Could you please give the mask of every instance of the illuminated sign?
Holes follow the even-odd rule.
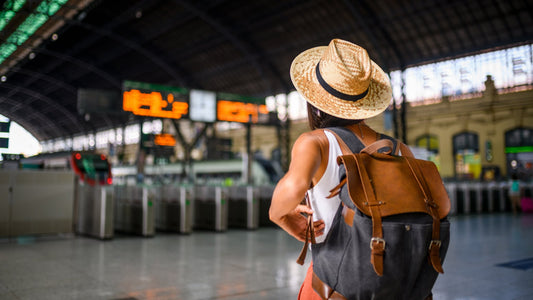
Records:
[[[190,90],[190,111],[189,116],[192,121],[207,122],[216,122],[216,93],[207,91],[199,90]]]
[[[169,134],[156,134],[154,138],[154,144],[160,146],[175,146],[176,144],[176,140],[173,135]]]
[[[254,123],[267,123],[269,118],[269,113],[263,99],[252,98],[229,94],[218,94],[219,99],[217,103],[217,119],[220,121],[247,123],[249,122]]]
[[[123,111],[130,111],[135,115],[165,118],[180,119],[188,115],[189,107],[187,100],[187,90],[185,89],[137,82],[125,81],[123,88]]]
[[[131,112],[136,115],[163,118],[168,118],[177,119],[188,118],[193,121],[202,122],[209,122],[224,121],[231,122],[267,124],[269,121],[269,113],[265,104],[265,98],[256,98],[224,93],[218,93],[201,90],[189,90],[183,88],[166,86],[147,83],[128,81],[123,82],[123,110]]]

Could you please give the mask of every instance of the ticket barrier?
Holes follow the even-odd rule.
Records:
[[[533,182],[527,182],[529,183],[522,184],[522,196],[524,197],[533,198]]]
[[[500,211],[511,211],[511,207],[510,200],[508,194],[509,190],[509,186],[508,182],[499,182],[498,185],[499,207]]]
[[[177,232],[186,234],[192,232],[193,218],[193,204],[192,206],[194,188],[191,186],[185,186],[165,185],[160,188],[161,193],[161,197],[157,197],[155,201],[155,216],[156,228],[157,230]]]
[[[486,192],[486,196],[488,200],[489,205],[488,209],[490,213],[491,212],[500,211],[500,207],[502,207],[499,201],[500,201],[501,197],[499,196],[500,194],[499,184],[496,182],[492,181],[485,184]]]
[[[483,201],[488,201],[488,212],[504,212],[510,210],[510,205],[508,202],[509,200],[507,196],[508,186],[506,182],[489,182],[485,183],[482,183],[483,187]]]
[[[457,203],[457,212],[466,214],[475,213],[480,213],[484,211],[489,211],[489,207],[491,207],[490,200],[485,198],[486,193],[482,192],[487,189],[486,184],[479,182],[460,182],[456,184],[456,194],[455,192]]]
[[[193,229],[205,229],[219,231],[226,231],[228,227],[228,214],[227,189],[220,186],[196,186],[194,192],[194,214]]]
[[[102,239],[109,239],[113,238],[114,232],[113,216],[114,206],[114,191],[112,186],[108,185],[90,185],[79,181],[75,188],[75,231],[77,234],[86,235]]]
[[[140,235],[148,237],[155,235],[155,220],[154,205],[155,199],[158,195],[158,188],[140,185],[128,186],[124,185],[115,187],[115,201],[114,224],[116,231]]]
[[[457,183],[455,182],[445,182],[445,188],[447,192],[448,196],[450,200],[450,215],[454,215],[458,213],[458,209],[457,188]]]
[[[509,183],[504,181],[505,182],[446,182],[445,185],[447,191],[451,202],[450,214],[462,214],[492,212],[505,212],[510,211],[510,202],[508,196]]]
[[[74,198],[74,229],[77,234],[86,235],[102,239],[108,239],[113,238],[114,232],[114,191],[111,185],[112,181],[111,166],[105,155],[87,152],[72,152],[70,159],[70,164],[76,176]]]
[[[259,226],[259,212],[258,189],[252,186],[232,186],[227,188],[228,196],[228,227],[238,227],[250,229],[257,229]]]
[[[490,211],[489,206],[490,208],[491,204],[488,197],[487,190],[487,184],[484,182],[473,182],[471,188],[471,194],[474,200],[474,204],[475,212],[479,213],[488,212]]]
[[[258,187],[259,191],[259,227],[270,226],[276,226],[276,224],[271,221],[269,217],[269,211],[272,197],[275,186],[271,185],[262,186]]]

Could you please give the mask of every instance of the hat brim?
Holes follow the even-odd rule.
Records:
[[[371,61],[372,65],[372,78],[367,95],[363,98],[357,101],[349,101],[338,98],[330,94],[320,85],[316,76],[315,69],[323,54],[328,46],[321,46],[306,50],[297,56],[292,62],[290,72],[291,79],[295,87],[302,97],[309,103],[322,111],[339,118],[356,120],[361,119],[367,119],[377,115],[384,111],[390,104],[392,99],[392,90],[388,76],[375,62]]]

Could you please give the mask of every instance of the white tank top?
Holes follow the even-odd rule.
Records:
[[[341,201],[338,195],[329,199],[325,198],[330,194],[330,190],[337,186],[340,180],[339,175],[339,167],[337,163],[337,157],[342,154],[340,147],[334,135],[328,131],[324,131],[329,143],[329,156],[326,170],[316,185],[308,191],[308,193],[312,208],[314,212],[313,217],[314,221],[322,219],[325,224],[324,234],[321,236],[316,238],[316,242],[320,243],[324,241],[330,229],[336,212],[340,205]]]

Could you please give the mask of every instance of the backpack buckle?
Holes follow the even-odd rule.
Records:
[[[430,250],[434,244],[435,245],[439,248],[441,247],[441,241],[439,240],[431,240],[429,247]]]
[[[374,242],[378,243],[382,243],[383,245],[383,249],[385,249],[386,241],[382,238],[376,237],[372,237],[370,241],[370,249],[374,250],[374,245],[373,247]]]

